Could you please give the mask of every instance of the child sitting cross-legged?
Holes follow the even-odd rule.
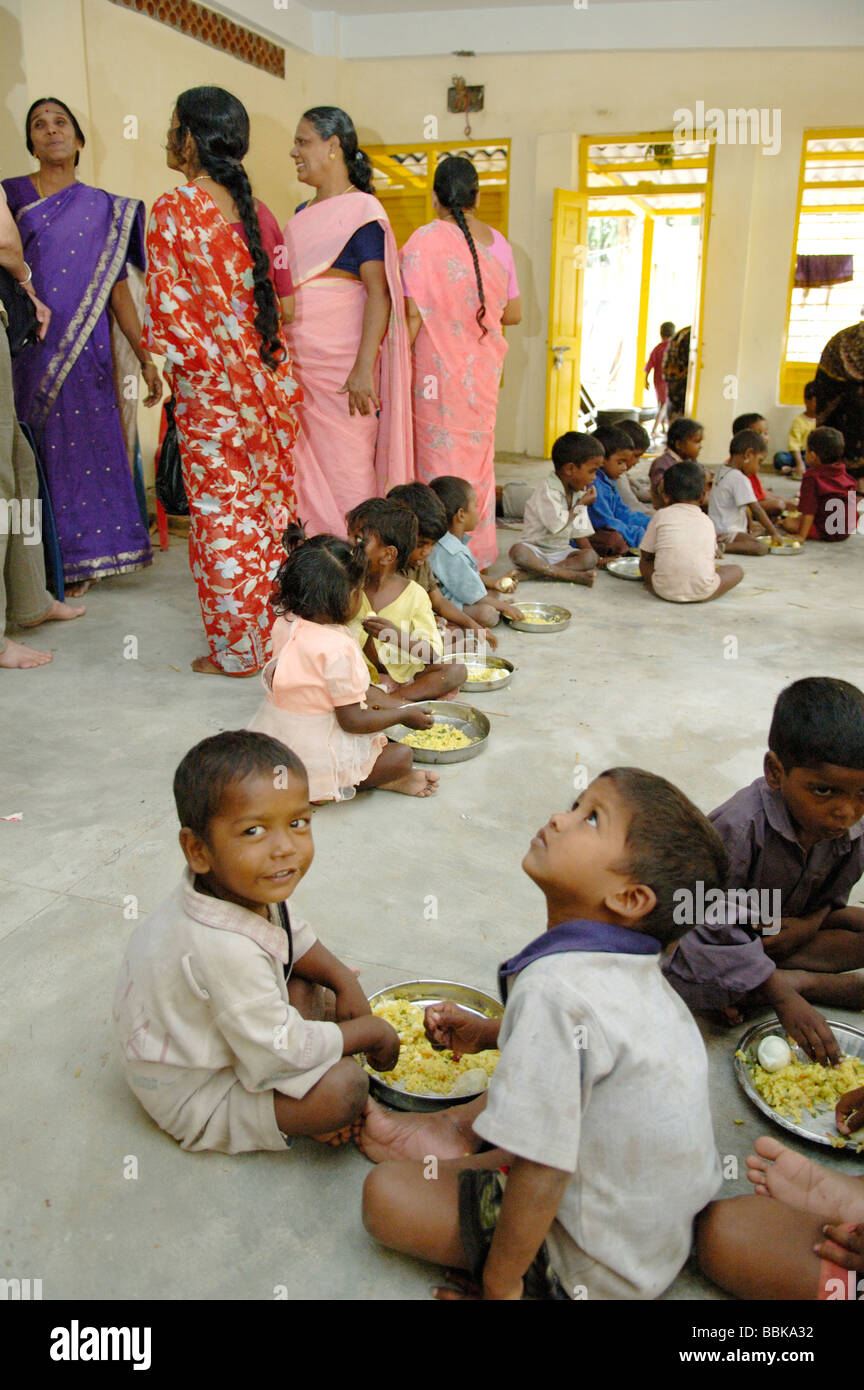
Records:
[[[268,733],[290,746],[305,763],[312,802],[351,799],[356,791],[378,788],[423,797],[437,791],[438,776],[413,767],[411,748],[386,739],[383,730],[400,723],[420,730],[432,726],[432,715],[420,709],[402,709],[401,702],[370,685],[369,671],[360,648],[347,626],[360,610],[367,567],[365,550],[342,539],[322,533],[293,545],[277,576],[272,607],[278,616],[272,635],[274,656],[261,675],[267,696],[248,728]]]
[[[717,469],[708,502],[708,512],[726,552],[760,556],[768,554],[769,544],[750,532],[753,520],[776,540],[781,539],[781,535],[756,499],[750,480],[757,471],[767,449],[765,438],[754,430],[742,430],[731,439],[729,463],[722,465]]]
[[[439,661],[444,647],[427,592],[405,574],[418,542],[418,526],[414,514],[401,503],[373,497],[352,510],[345,519],[350,536],[365,549],[368,565],[361,605],[350,627],[363,651],[373,683],[389,694],[398,693],[400,700],[418,701],[441,698],[457,690],[468,677],[464,663]]]
[[[701,423],[689,417],[680,416],[671,423],[668,430],[666,450],[652,461],[649,471],[649,478],[652,502],[655,508],[662,508],[665,504],[661,486],[663,476],[670,467],[677,463],[685,461],[697,462],[703,443],[704,429]]]
[[[298,1135],[339,1143],[363,1111],[368,1091],[368,1076],[352,1057],[362,1052],[392,1066],[400,1053],[397,1034],[373,1014],[353,972],[325,948],[305,921],[289,918],[286,902],[312,863],[314,852],[307,780],[303,765],[291,750],[266,734],[231,730],[203,740],[184,757],[173,782],[186,870],[172,896],[134,930],[119,974],[113,1012],[125,1079],[146,1112],[185,1149],[238,1153],[257,1150],[284,1151]]]
[[[701,509],[707,489],[704,471],[696,462],[684,462],[672,465],[663,476],[662,485],[668,505],[652,516],[642,541],[640,571],[645,585],[659,598],[678,603],[706,601],[721,595],[740,582],[744,574],[739,565],[715,567],[717,540],[713,524]]]
[[[845,442],[841,431],[828,427],[820,427],[809,434],[805,447],[806,470],[801,485],[797,517],[785,517],[781,523],[786,531],[802,540],[841,541],[856,533],[858,522],[856,481],[847,470],[844,460]]]
[[[447,533],[436,543],[429,562],[444,597],[486,628],[498,625],[502,613],[510,618],[521,618],[522,613],[502,596],[501,580],[489,580],[482,575],[465,539],[478,525],[478,508],[476,492],[467,481],[457,476],[445,475],[432,480],[430,486],[442,503],[447,517]],[[513,576],[509,575],[506,590],[514,588]]]
[[[803,389],[804,411],[797,416],[790,427],[786,450],[774,454],[774,467],[778,472],[793,476],[797,481],[803,477],[805,468],[804,459],[807,440],[811,432],[818,427],[818,395],[816,383],[812,381],[806,384]]]
[[[730,860],[729,888],[735,891],[725,911],[694,928],[663,963],[668,980],[692,1008],[724,1012],[728,1022],[741,1023],[741,1008],[773,1008],[786,1030],[812,1058],[824,1064],[840,1057],[836,1040],[814,1002],[861,1010],[864,1004],[864,908],[848,906],[848,897],[864,870],[864,696],[854,685],[833,678],[811,677],[793,682],[776,699],[762,777],[730,798],[709,817],[727,848]]]
[[[617,479],[615,486],[623,502],[633,511],[640,511],[650,516],[654,509],[651,502],[651,488],[649,478],[632,476],[634,469],[650,445],[649,434],[639,422],[630,420],[623,420],[616,423],[616,428],[628,436],[631,446],[631,453],[627,471]]]
[[[758,471],[749,478],[757,501],[769,516],[776,517],[788,508],[790,500],[763,488]],[[767,420],[759,412],[748,412],[736,417],[732,425],[732,436],[744,430],[753,430],[765,440],[766,456],[770,451],[770,433]]]
[[[596,475],[604,456],[602,445],[587,434],[568,431],[554,442],[552,449],[553,472],[532,493],[525,505],[521,541],[510,549],[509,558],[521,569],[531,574],[590,586],[594,583],[597,558],[588,540],[593,530],[586,507],[596,496],[594,484]]]
[[[625,432],[613,426],[598,428],[592,437],[604,448],[605,455],[595,478],[596,497],[587,510],[594,530],[589,543],[600,557],[606,559],[622,555],[632,548],[638,548],[650,519],[644,512],[632,510],[623,500],[617,491],[616,482],[630,468],[634,455],[633,445]]]
[[[505,1010],[503,1020],[480,1020],[450,1003],[428,1007],[425,1027],[432,1043],[465,1053],[499,1045],[502,1054],[485,1096],[434,1115],[397,1115],[370,1101],[357,1143],[378,1166],[364,1184],[363,1215],[367,1229],[382,1245],[464,1273],[463,1293],[490,1298],[653,1299],[674,1280],[690,1253],[693,1217],[716,1192],[721,1180],[709,1107],[706,1052],[695,1023],[660,975],[659,955],[684,928],[674,926],[673,903],[678,890],[725,882],[726,854],[712,827],[682,793],[662,778],[633,768],[615,768],[596,778],[569,813],[554,814],[532,840],[521,865],[546,898],[546,930],[498,970]]]
[[[448,532],[448,520],[444,504],[430,485],[414,482],[393,487],[387,495],[388,500],[400,502],[413,512],[418,524],[418,543],[410,558],[405,576],[418,583],[427,593],[440,628],[461,632],[464,636],[463,649],[478,651],[486,641],[493,650],[497,648],[497,640],[487,627],[480,623],[463,608],[444,596],[430,564],[430,557],[435,546]]]

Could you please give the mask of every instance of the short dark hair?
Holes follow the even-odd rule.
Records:
[[[304,782],[308,781],[305,767],[297,755],[283,743],[267,734],[245,730],[225,731],[207,738],[195,745],[180,762],[174,776],[173,790],[179,823],[206,841],[210,822],[221,811],[226,789],[254,774],[274,777],[277,769],[285,768]]]
[[[396,569],[400,572],[404,571],[418,542],[418,524],[414,513],[400,502],[377,497],[365,500],[347,514],[346,519],[349,530],[359,531],[364,537],[373,535],[385,546],[395,546],[397,553]]]
[[[554,441],[551,453],[553,465],[558,473],[567,463],[582,464],[594,458],[602,459],[605,455],[602,444],[591,435],[574,431],[568,431]]]
[[[766,418],[759,412],[751,412],[740,415],[733,421],[732,428],[733,435],[745,430],[752,430],[757,422]]]
[[[864,693],[852,684],[840,679],[824,677],[809,677],[795,681],[781,692],[776,702],[768,735],[768,745],[788,773],[795,767],[812,767],[824,763],[846,768],[864,769]]]
[[[671,338],[675,332],[675,324],[671,321],[664,321],[660,326],[660,335],[661,339]]]
[[[704,493],[705,485],[705,474],[702,466],[692,460],[673,464],[662,476],[662,488],[668,500],[673,503],[678,502],[699,501]]]
[[[431,480],[430,486],[444,506],[447,522],[449,527],[458,511],[469,506],[471,494],[474,490],[471,484],[466,480],[455,475],[444,475]]]
[[[413,512],[417,520],[418,528],[418,540],[431,540],[437,543],[448,531],[448,520],[444,504],[431,486],[418,482],[414,482],[393,487],[387,495],[387,500],[399,502]]]
[[[294,546],[281,564],[275,580],[271,606],[276,614],[292,613],[307,620],[343,624],[350,620],[350,599],[352,592],[362,585],[366,575],[367,559],[363,546],[356,546],[341,538],[324,533],[316,535]]]
[[[818,386],[815,380],[811,380],[803,387],[803,396],[804,400],[815,398],[818,396]]]
[[[649,447],[650,437],[648,433],[639,422],[631,420],[623,420],[618,422],[615,428],[628,436],[634,449],[641,453]]]
[[[844,457],[845,449],[845,440],[843,434],[835,428],[823,426],[811,431],[806,440],[806,449],[811,451],[819,457],[821,463],[828,464],[836,463]]]
[[[674,921],[675,895],[683,889],[692,893],[695,901],[700,882],[706,891],[726,888],[728,872],[728,855],[721,839],[709,821],[681,791],[663,777],[633,767],[616,767],[599,774],[613,782],[631,813],[631,818],[625,844],[628,862],[616,870],[650,887],[656,895],[656,906],[640,920],[640,929],[666,945],[684,935],[692,923],[682,926]]]
[[[729,449],[730,456],[741,456],[751,450],[757,454],[763,454],[767,452],[767,442],[764,436],[751,429],[741,429],[735,434],[730,442]]]
[[[76,137],[80,141],[83,149],[86,142],[83,130],[74,114],[65,102],[53,96],[39,98],[31,104],[25,119],[25,138],[28,151],[33,156],[34,150],[31,134],[31,119],[36,108],[42,104],[51,103],[61,107],[67,114],[72,124]],[[76,150],[74,163],[77,168],[80,152]]]
[[[594,431],[592,437],[604,448],[604,453],[607,458],[617,452],[630,452],[634,447],[628,435],[617,425],[611,426],[600,426]]]
[[[667,448],[674,449],[678,443],[682,443],[688,439],[704,431],[704,426],[693,418],[681,416],[671,422],[667,434]]]

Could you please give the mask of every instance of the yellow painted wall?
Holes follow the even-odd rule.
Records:
[[[366,143],[391,143],[422,139],[426,117],[436,115],[439,139],[462,139],[464,117],[446,114],[446,93],[454,70],[486,88],[485,110],[470,118],[477,141],[511,138],[510,230],[524,302],[524,324],[511,330],[497,436],[499,449],[540,452],[543,430],[550,228],[553,189],[576,186],[576,151],[580,134],[616,134],[671,128],[676,106],[780,107],[782,120],[782,151],[770,157],[751,147],[718,146],[707,265],[698,413],[707,426],[706,462],[724,457],[732,416],[756,408],[766,413],[778,446],[796,410],[776,405],[802,132],[807,127],[854,125],[861,121],[860,53],[855,50],[665,53],[597,53],[355,62],[313,58],[288,49],[285,82],[105,0],[0,0],[0,81],[9,96],[0,117],[0,162],[4,176],[31,169],[19,126],[29,101],[48,90],[65,99],[80,113],[88,138],[81,176],[117,192],[141,197],[147,204],[177,180],[164,165],[164,138],[174,98],[185,87],[205,83],[226,86],[245,102],[252,120],[252,146],[248,164],[255,190],[283,221],[304,196],[289,157],[295,120],[307,105],[329,102],[346,107]],[[124,117],[138,116],[139,140],[124,140]],[[732,377],[738,380],[738,399],[729,399]],[[145,445],[152,440],[152,420],[146,422]]]

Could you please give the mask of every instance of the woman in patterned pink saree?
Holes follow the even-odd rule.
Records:
[[[345,514],[363,501],[413,479],[411,433],[410,355],[396,243],[385,209],[371,193],[371,167],[347,113],[336,107],[316,107],[305,112],[298,125],[292,152],[299,180],[315,189],[315,197],[301,205],[284,230],[287,259],[295,290],[295,313],[285,332],[303,392],[295,460],[298,514],[309,535],[324,532],[345,536]]]
[[[452,474],[469,481],[478,497],[479,524],[467,543],[482,570],[496,561],[498,553],[495,519],[494,433],[501,373],[507,348],[501,326],[520,322],[521,308],[511,248],[503,236],[473,216],[479,188],[476,170],[465,156],[447,156],[438,163],[433,183],[437,220],[418,229],[403,246],[401,256],[408,322],[414,351],[413,382],[414,453],[417,480],[428,484],[434,478]]]
[[[297,431],[296,406],[300,396],[279,321],[291,313],[291,279],[273,280],[280,231],[270,210],[254,201],[242,161],[250,142],[248,116],[238,100],[220,88],[196,88],[179,96],[168,140],[169,167],[182,170],[189,180],[154,203],[147,239],[147,345],[166,354],[166,369],[176,400],[175,415],[190,516],[189,553],[210,651],[192,663],[197,672],[250,676],[265,666],[270,650],[272,580],[284,556],[280,535],[296,514],[291,453]]]

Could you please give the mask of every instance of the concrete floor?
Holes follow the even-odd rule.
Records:
[[[0,816],[23,811],[21,822],[0,821],[0,984],[4,1112],[7,1117],[2,1276],[42,1278],[44,1298],[269,1299],[281,1284],[292,1299],[425,1299],[437,1272],[373,1246],[359,1222],[359,1195],[368,1164],[354,1149],[334,1152],[300,1141],[289,1155],[186,1155],[152,1124],[126,1089],[115,1064],[110,1010],[116,973],[132,924],[123,911],[150,912],[173,887],[182,866],[170,781],[179,758],[202,736],[245,724],[259,702],[257,684],[195,677],[188,662],[205,649],[183,542],[175,538],[150,571],[109,581],[89,595],[85,621],[43,629],[34,644],[56,653],[52,666],[2,675],[5,743]],[[529,581],[519,592],[567,604],[575,617],[566,633],[537,636],[502,630],[500,650],[520,668],[510,688],[474,698],[493,717],[491,746],[476,760],[444,769],[438,797],[409,802],[376,792],[315,816],[316,861],[293,901],[330,948],[359,969],[366,992],[418,975],[460,979],[494,992],[497,964],[543,929],[542,899],[518,867],[528,840],[553,810],[570,805],[574,763],[583,763],[592,776],[611,764],[637,764],[668,776],[707,811],[760,773],[772,705],[780,687],[802,674],[836,674],[864,686],[860,575],[863,542],[858,536],[842,546],[811,545],[797,558],[744,559],[743,585],[718,602],[691,608],[663,604],[632,584],[601,573],[593,590]],[[731,1068],[734,1036],[706,1026],[719,1153],[737,1157],[742,1177],[724,1184],[726,1195],[746,1190],[743,1159],[765,1124],[737,1089]],[[685,1268],[667,1299],[720,1297],[698,1274]],[[547,464],[502,461],[499,478],[543,476]],[[424,903],[437,896],[438,920],[425,920]],[[856,1161],[834,1154],[826,1160],[851,1172]],[[138,639],[138,659],[124,658],[130,635]],[[501,530],[502,555],[518,533]]]

